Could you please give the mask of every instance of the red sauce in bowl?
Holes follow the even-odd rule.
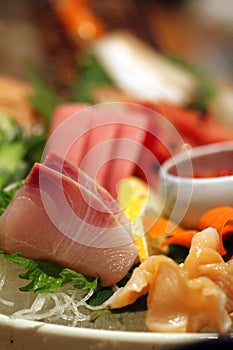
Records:
[[[224,169],[220,169],[220,170],[212,172],[200,173],[195,173],[190,177],[197,178],[209,178],[220,177],[229,176],[233,176],[233,170]]]

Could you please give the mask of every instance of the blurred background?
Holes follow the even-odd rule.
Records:
[[[233,0],[227,0],[173,0],[110,0],[76,0],[77,6],[87,8],[95,18],[100,34],[120,28],[124,28],[134,33],[159,51],[178,54],[190,61],[196,63],[218,79],[225,80],[232,83],[233,79]],[[81,49],[91,40],[95,39],[95,35],[85,36],[78,32],[75,41],[69,25],[62,23],[57,10],[61,3],[69,2],[69,0],[52,1],[44,0],[35,1],[25,0],[16,1],[12,0],[0,0],[0,74],[6,74],[14,77],[25,78],[25,65],[30,61],[46,80],[64,93],[76,74],[76,58]]]

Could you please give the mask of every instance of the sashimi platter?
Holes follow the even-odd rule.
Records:
[[[233,205],[220,196],[220,206],[210,206],[201,213],[195,224],[189,225],[182,221],[191,200],[191,194],[181,203],[178,221],[165,210],[171,190],[163,182],[163,166],[181,153],[189,156],[192,149],[211,144],[233,143],[233,129],[223,111],[221,120],[212,110],[212,99],[216,99],[215,93],[204,106],[196,103],[199,95],[197,77],[186,68],[148,51],[138,40],[119,33],[96,42],[89,58],[101,62],[100,73],[111,76],[111,84],[107,79],[104,86],[94,85],[88,88],[89,99],[62,100],[43,84],[38,76],[32,74],[30,82],[24,83],[2,78],[0,82],[8,90],[17,85],[18,97],[27,107],[19,117],[19,106],[15,109],[0,106],[0,349],[60,350],[85,349],[171,349],[204,340],[209,341],[233,337]],[[233,168],[217,169],[208,175],[196,174],[190,157],[188,177],[200,181],[226,177],[232,180]],[[148,58],[142,79],[136,63],[128,58],[131,50]],[[179,169],[172,175],[181,179],[180,192],[185,191],[183,169]],[[131,72],[132,81],[127,80],[126,74],[120,79],[119,69]],[[107,59],[110,52],[119,54],[117,60]],[[200,198],[200,206],[208,200]],[[129,44],[128,50],[119,50]],[[154,72],[152,84],[150,72]],[[41,96],[46,96],[46,105]],[[136,87],[134,79],[140,81]]]

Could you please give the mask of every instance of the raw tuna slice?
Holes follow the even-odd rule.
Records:
[[[141,154],[141,148],[143,144],[148,127],[148,118],[142,113],[132,109],[130,105],[114,103],[85,108],[77,104],[75,115],[75,105],[64,105],[59,107],[55,112],[51,129],[50,136],[46,148],[46,153],[54,152],[63,158],[69,160],[82,169],[115,197],[116,197],[117,183],[122,179],[132,175]]]
[[[94,193],[71,178],[52,169],[43,164],[35,164],[24,185],[17,193],[0,219],[0,248],[6,252],[11,253],[20,252],[23,256],[33,259],[41,259],[55,262],[65,267],[72,268],[83,274],[100,278],[103,285],[111,285],[123,278],[133,264],[137,256],[137,250],[128,231],[128,227],[121,224],[118,216],[118,220],[103,200]]]
[[[67,150],[64,151],[64,145],[69,145],[68,155],[66,155],[70,161],[72,161],[75,165],[80,166],[81,161],[85,154],[85,149],[87,148],[86,139],[85,135],[80,136],[73,144],[70,144],[71,134],[73,131],[78,137],[79,133],[78,131],[79,125],[77,122],[74,129],[73,124],[70,131],[69,124],[65,122],[70,118],[75,115],[78,117],[79,113],[83,111],[90,106],[86,104],[72,103],[65,104],[61,104],[55,109],[51,123],[50,130],[50,136],[48,150],[48,154],[52,151],[64,157],[64,154]],[[54,131],[64,123],[64,127],[60,127],[58,133],[57,131],[55,137],[51,137]],[[87,128],[88,120],[85,120],[84,123]]]

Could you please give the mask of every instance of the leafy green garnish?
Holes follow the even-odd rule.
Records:
[[[92,96],[92,91],[95,86],[102,85],[113,85],[112,81],[93,54],[86,53],[80,58],[79,65],[79,69],[77,78],[71,87],[72,93],[74,100],[79,102],[94,103]]]
[[[27,67],[27,74],[30,82],[34,89],[34,93],[28,97],[29,102],[34,109],[41,114],[44,119],[44,129],[39,132],[29,134],[12,119],[10,115],[4,115],[0,112],[0,189],[14,182],[24,179],[28,174],[31,168],[36,161],[40,161],[47,135],[53,111],[56,106],[61,103],[61,99],[57,95],[40,77],[30,64]]]
[[[10,188],[6,190],[7,189],[0,189],[0,216],[1,216],[11,201],[16,192],[17,192],[22,185],[22,182],[20,181]]]
[[[100,285],[98,285],[97,288],[93,294],[89,299],[89,300],[86,302],[92,306],[97,306],[102,304],[113,295],[114,291],[112,287],[113,286],[108,287],[104,287]],[[124,287],[126,283],[127,283],[131,276],[133,271],[133,267],[117,284],[117,287]]]
[[[8,254],[0,250],[0,256],[10,261],[18,264],[26,269],[26,272],[20,274],[19,277],[23,279],[30,280],[30,283],[25,286],[20,288],[21,291],[32,291],[37,293],[54,292],[65,284],[67,283],[74,282],[74,287],[80,289],[85,290],[92,289],[96,290],[97,286],[97,279],[90,278],[85,276],[70,269],[65,268],[65,270],[58,265],[50,262],[38,260],[33,260],[22,257],[19,253],[13,254]]]
[[[112,288],[110,287],[104,287],[98,286],[98,287],[91,297],[89,298],[88,303],[89,305],[94,306],[98,306],[102,304],[112,296],[113,294],[114,293]]]
[[[205,72],[199,67],[187,61],[180,56],[172,55],[166,55],[167,59],[168,59],[173,63],[184,68],[196,78],[197,83],[197,87],[196,94],[193,100],[189,103],[187,107],[192,108],[204,113],[208,111],[209,103],[213,100],[216,95],[216,89],[212,81],[209,77],[207,73]]]
[[[23,133],[22,129],[18,124],[14,123],[12,119],[6,116],[2,113],[0,111],[0,144],[4,143],[4,144],[12,141],[20,139],[22,137],[22,133]]]
[[[48,130],[51,120],[52,115],[55,108],[58,105],[62,102],[61,98],[58,96],[48,84],[44,82],[31,65],[28,65],[26,70],[28,79],[35,91],[33,94],[28,97],[29,102],[34,109],[41,114],[44,118],[44,122],[46,131]]]
[[[38,133],[29,135],[12,119],[8,116],[0,114],[0,189],[14,182],[17,182],[25,178],[35,161],[39,160],[41,156],[44,143],[44,136],[43,132]]]
[[[63,281],[62,283],[65,284],[63,283],[78,282],[74,284],[74,287],[78,289],[87,290],[91,289],[96,290],[98,280],[96,279],[87,277],[73,270],[66,268],[60,272],[60,275]]]

